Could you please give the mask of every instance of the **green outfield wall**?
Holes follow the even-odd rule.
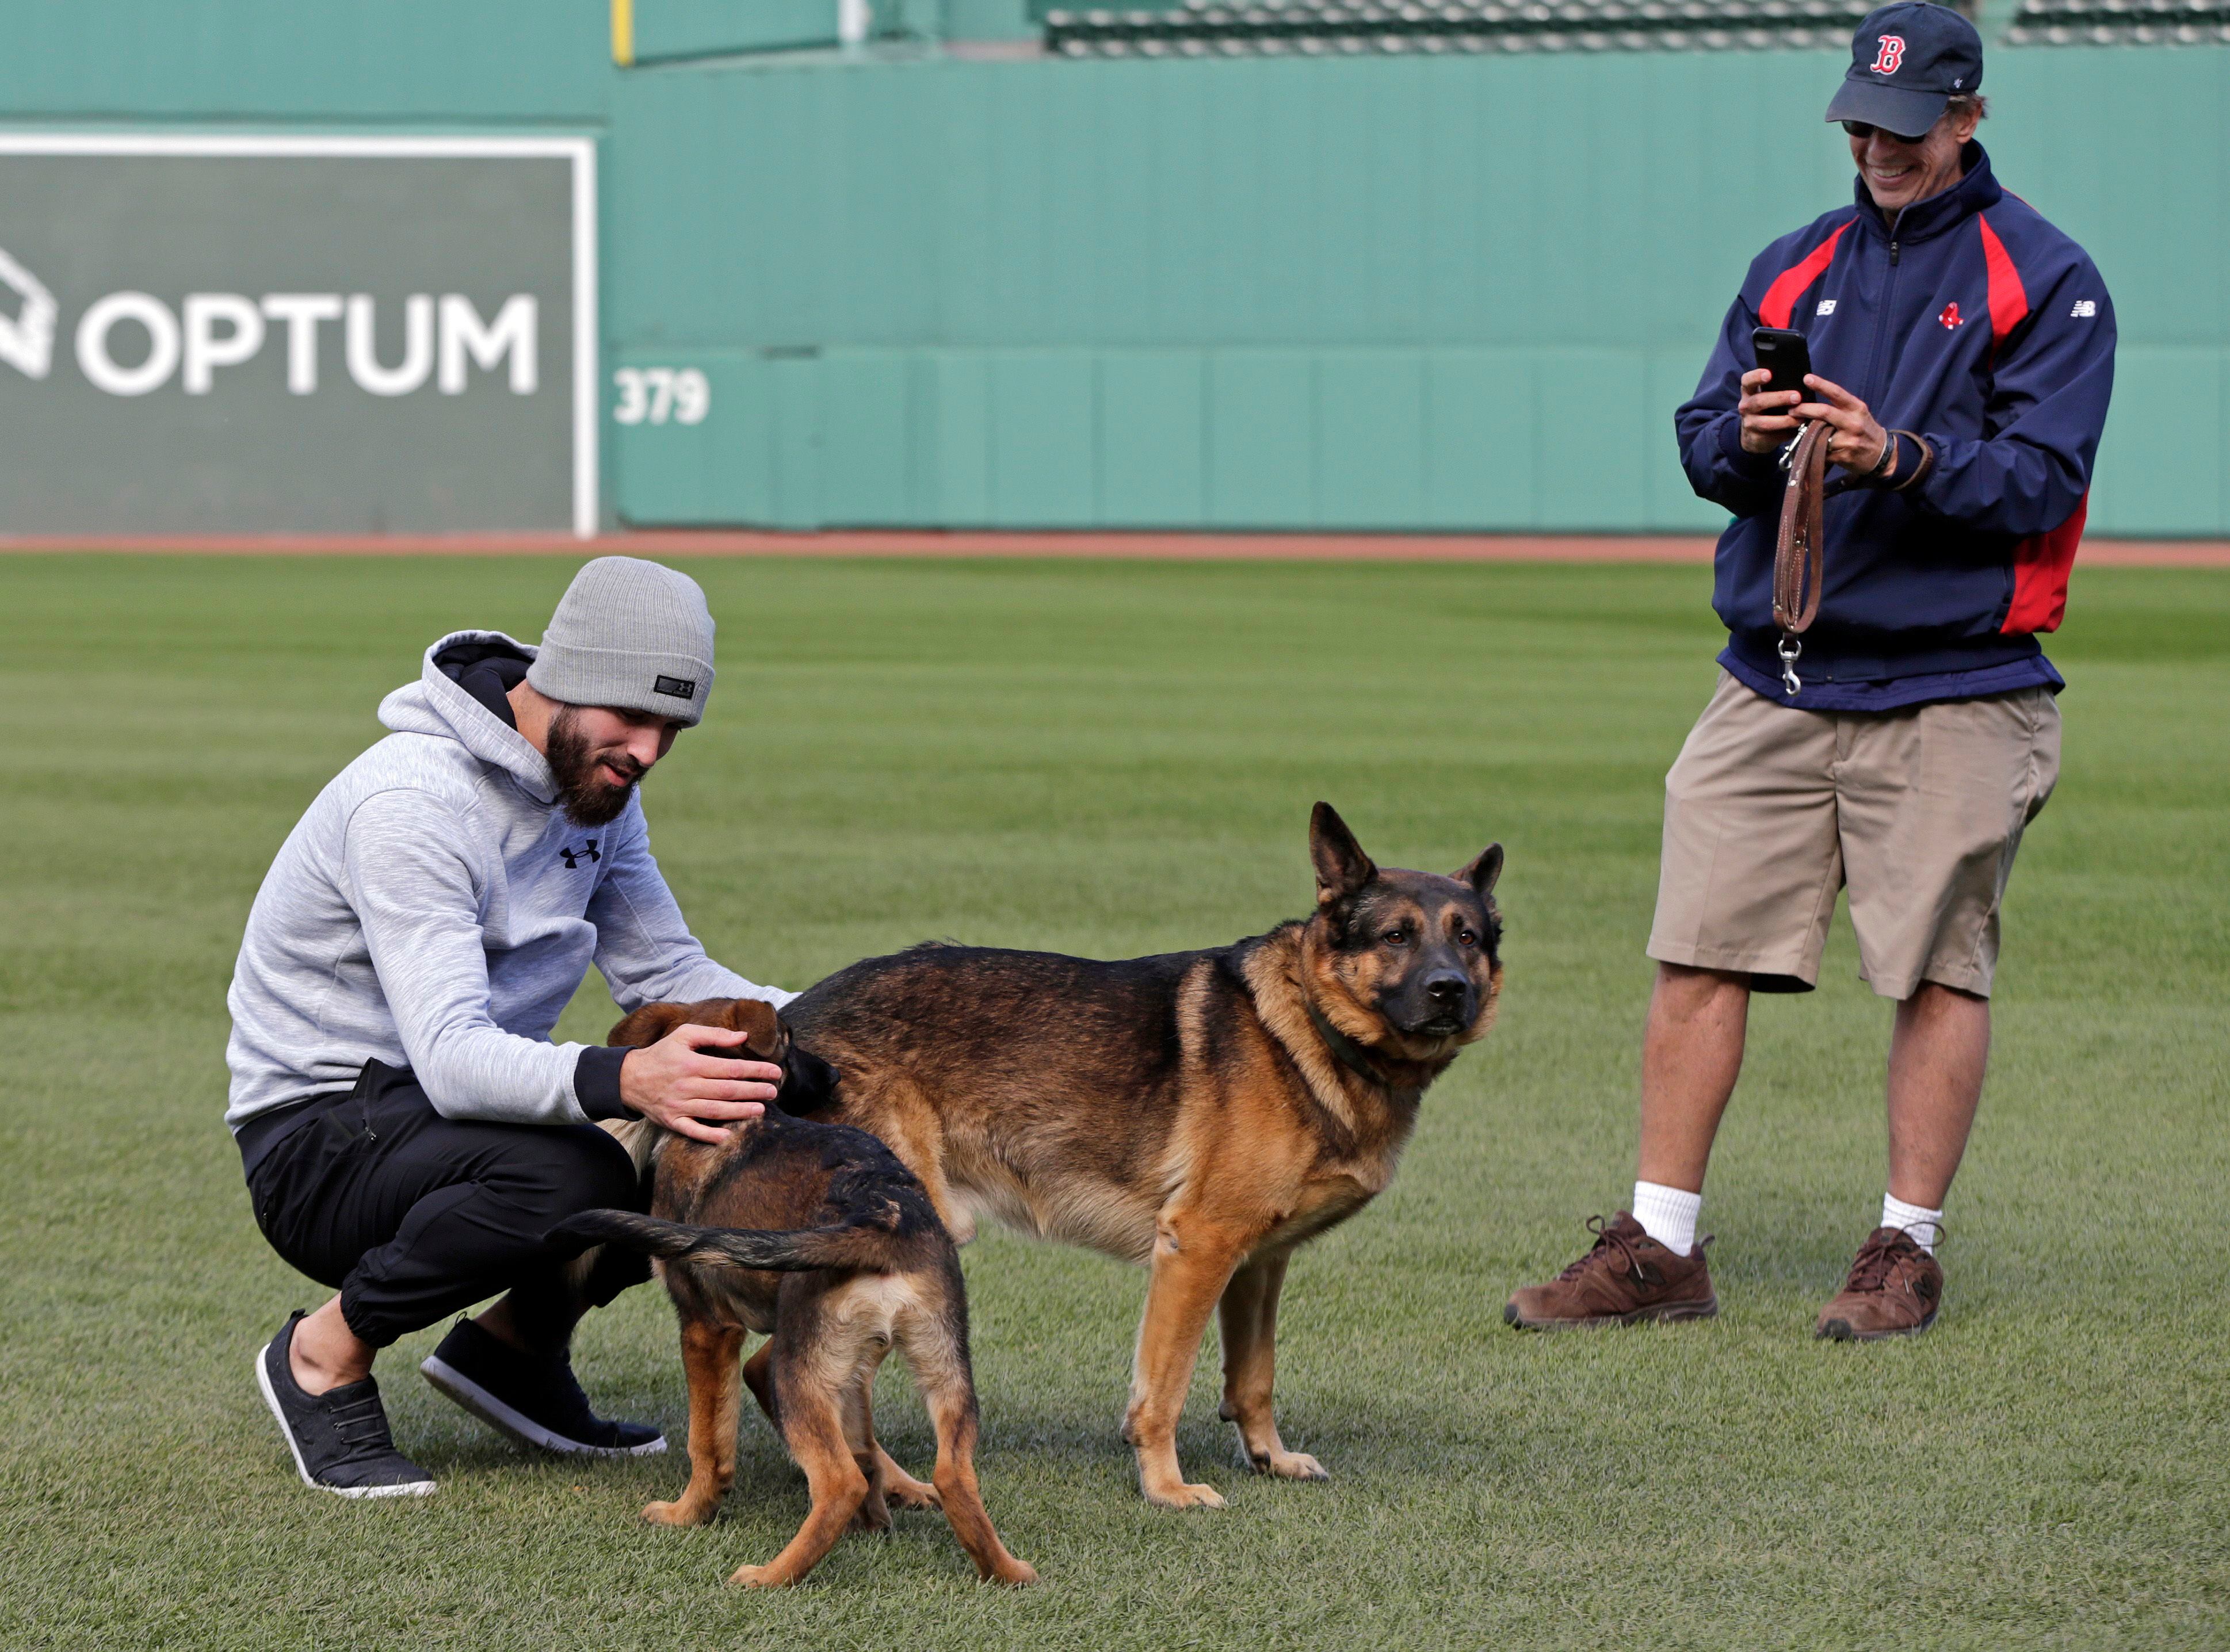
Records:
[[[1818,113],[1842,65],[1835,55],[1778,52],[1309,61],[1064,61],[1015,55],[1022,3],[885,6],[866,51],[730,52],[714,7],[634,0],[635,35],[683,55],[617,68],[607,5],[507,0],[358,9],[223,0],[193,8],[83,0],[27,10],[29,48],[0,61],[0,113],[10,125],[583,133],[599,140],[604,516],[635,524],[1657,530],[1707,529],[1720,518],[1686,492],[1670,430],[1746,262],[1763,242],[1849,196],[1848,158]],[[2230,48],[1999,49],[1985,137],[2004,181],[2087,245],[2116,295],[2124,349],[2091,518],[2101,531],[2172,536],[2230,532]]]

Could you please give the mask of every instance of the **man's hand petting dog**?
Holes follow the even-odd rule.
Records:
[[[620,1070],[621,1099],[637,1114],[669,1131],[699,1141],[718,1144],[727,1141],[728,1132],[720,1126],[758,1119],[776,1096],[783,1071],[778,1065],[761,1061],[729,1059],[700,1052],[700,1046],[734,1048],[745,1043],[748,1033],[727,1028],[682,1024],[654,1044],[628,1051]]]

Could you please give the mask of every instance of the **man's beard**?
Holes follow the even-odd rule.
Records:
[[[558,789],[558,802],[570,822],[584,827],[605,826],[618,817],[628,804],[641,771],[624,753],[598,754],[580,730],[577,708],[566,705],[555,715],[547,731],[545,756]],[[614,785],[605,775],[603,765],[606,755],[614,766],[633,776],[625,784]]]

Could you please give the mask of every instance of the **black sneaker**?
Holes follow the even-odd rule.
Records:
[[[657,1429],[642,1424],[601,1419],[595,1415],[564,1353],[538,1357],[518,1352],[467,1319],[460,1319],[434,1353],[422,1363],[421,1372],[435,1389],[483,1421],[518,1442],[558,1453],[610,1456],[654,1455],[666,1450],[666,1440]]]
[[[305,1314],[297,1310],[256,1358],[255,1370],[259,1390],[280,1428],[305,1484],[351,1499],[427,1495],[437,1489],[432,1477],[395,1449],[375,1379],[369,1378],[314,1395],[307,1394],[292,1377],[289,1359],[293,1332]]]

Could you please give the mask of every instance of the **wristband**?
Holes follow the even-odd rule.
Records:
[[[1881,455],[1869,470],[1858,479],[1862,485],[1882,486],[1895,472],[1897,452],[1897,432],[1885,430]]]
[[[1917,433],[1900,429],[1892,433],[1893,438],[1901,436],[1911,440],[1918,449],[1919,458],[1911,474],[1905,480],[1891,484],[1891,491],[1899,492],[1907,491],[1923,482],[1933,469],[1936,457],[1932,446]]]

